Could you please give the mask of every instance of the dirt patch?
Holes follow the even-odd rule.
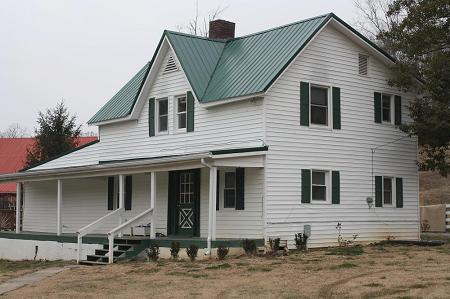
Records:
[[[61,267],[66,265],[73,264],[73,262],[59,261],[48,261],[44,260],[32,261],[12,261],[0,259],[0,283],[4,282],[10,279],[30,273],[38,270],[47,268],[52,267]]]
[[[450,244],[439,247],[397,246],[389,245],[364,247],[355,254],[348,255],[328,250],[316,250],[305,253],[295,253],[288,256],[268,258],[264,257],[250,257],[228,258],[224,261],[165,261],[156,263],[134,262],[95,267],[84,267],[72,269],[45,280],[36,285],[31,285],[7,294],[11,298],[29,298],[33,297],[50,298],[102,298],[145,297],[172,298],[177,297],[214,298],[336,298],[413,297],[446,298],[450,290]]]

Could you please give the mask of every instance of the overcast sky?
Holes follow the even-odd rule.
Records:
[[[178,26],[187,24],[195,15],[196,0],[173,0],[169,1],[133,0],[122,1],[114,0],[41,0],[37,1],[1,0],[0,5],[0,131],[5,129],[12,123],[19,123],[31,133],[35,125],[38,111],[54,106],[59,100],[63,99],[71,112],[77,114],[79,123],[85,123],[107,101],[151,58],[164,29],[177,30]],[[334,12],[345,21],[352,24],[356,18],[356,10],[352,0],[331,1],[327,0],[252,0],[248,1],[226,0],[198,0],[199,16],[205,16],[219,6],[226,9],[219,17],[236,23],[236,35],[240,36],[330,12]],[[96,130],[96,128],[83,125],[85,131]]]

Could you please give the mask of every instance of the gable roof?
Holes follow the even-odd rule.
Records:
[[[24,168],[26,161],[27,149],[34,144],[34,138],[0,138],[0,174],[12,173],[17,172]],[[4,184],[0,184],[0,193],[16,193],[16,183],[6,183]],[[97,137],[79,137],[78,141],[78,145],[82,146],[91,142],[97,140]]]
[[[389,59],[393,60],[390,56],[335,15],[331,13],[249,35],[231,39],[225,41],[209,39],[177,32],[165,31],[161,39],[167,38],[174,51],[199,102],[204,103],[225,99],[247,96],[265,92],[297,55],[326,23],[332,18],[351,31],[358,37]],[[150,62],[133,77],[88,123],[94,123],[126,117],[130,114],[143,86],[145,80],[152,63]],[[155,54],[159,51],[161,40]],[[152,61],[156,60],[154,55]]]

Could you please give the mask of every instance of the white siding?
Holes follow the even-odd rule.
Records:
[[[311,224],[312,228],[311,246],[325,246],[336,242],[337,238],[336,224],[341,221],[345,237],[349,239],[352,234],[359,234],[358,240],[366,241],[385,238],[389,236],[414,239],[418,237],[418,193],[416,158],[416,140],[407,138],[377,150],[374,159],[374,175],[385,175],[404,178],[404,208],[400,209],[384,207],[368,209],[365,197],[372,196],[371,155],[371,148],[396,139],[404,135],[394,127],[374,123],[373,91],[386,92],[402,95],[402,119],[408,121],[407,108],[411,95],[402,93],[386,85],[387,69],[379,62],[370,56],[369,77],[358,76],[358,53],[363,51],[331,26],[327,26],[292,64],[273,86],[265,98],[266,140],[269,150],[266,162],[267,183],[267,196],[266,211],[268,224],[266,233],[270,236],[278,236],[292,240],[295,233],[303,232],[303,224]],[[300,81],[341,87],[341,130],[314,129],[300,125],[300,114],[299,89]],[[341,178],[341,205],[301,204],[301,172],[302,168],[309,169],[339,170]]]

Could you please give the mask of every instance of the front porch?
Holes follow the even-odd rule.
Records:
[[[107,248],[117,248],[116,243],[125,237],[129,240],[138,240],[143,245],[155,244],[161,247],[169,247],[175,239],[183,248],[192,244],[205,249],[205,254],[211,254],[211,248],[219,246],[240,247],[242,238],[264,240],[264,200],[264,158],[261,152],[253,151],[249,153],[219,153],[213,157],[186,157],[186,161],[165,161],[160,163],[154,160],[146,167],[142,166],[149,161],[105,161],[99,167],[102,171],[87,174],[73,171],[59,176],[45,174],[44,178],[29,177],[28,172],[17,186],[17,208],[16,239],[9,233],[1,233],[5,238],[23,240],[48,241],[69,244],[77,244],[77,260],[81,261],[86,255],[85,245],[94,244],[108,244]],[[115,260],[114,252],[107,253],[110,263]]]

